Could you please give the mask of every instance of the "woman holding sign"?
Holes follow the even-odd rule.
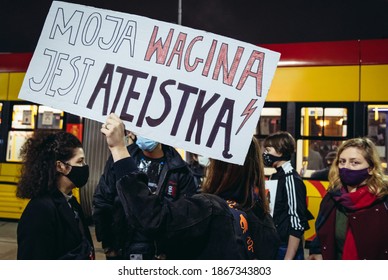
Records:
[[[130,156],[125,146],[124,140],[124,126],[122,122],[115,114],[111,114],[101,129],[105,135],[114,161],[113,167],[118,177],[117,188],[126,216],[132,218],[127,220],[138,229],[151,233],[158,238],[157,245],[163,247],[169,259],[273,259],[276,255],[278,248],[278,237],[271,218],[268,213],[268,203],[265,197],[264,176],[263,164],[260,157],[260,148],[256,140],[252,140],[245,162],[243,166],[215,160],[210,160],[206,177],[202,185],[203,193],[197,194],[190,197],[183,197],[173,202],[161,199],[156,195],[152,194],[147,186],[147,178],[145,174],[137,172],[136,164]]]

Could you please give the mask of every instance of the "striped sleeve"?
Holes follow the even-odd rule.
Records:
[[[291,173],[286,175],[286,187],[288,202],[288,208],[289,206],[288,212],[290,219],[291,226],[294,230],[299,231],[304,231],[304,227],[301,222],[301,220],[298,213],[298,201],[296,193],[296,187],[294,178]]]
[[[301,238],[303,235],[305,230],[308,229],[308,225],[306,215],[307,208],[306,201],[306,188],[301,180],[296,179],[293,168],[290,162],[287,162],[282,166],[285,173],[285,187],[287,196],[288,208],[288,214],[290,221],[290,226],[289,235],[296,236],[294,237]]]

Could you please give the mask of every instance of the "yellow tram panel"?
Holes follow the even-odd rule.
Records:
[[[20,175],[20,170],[21,166],[20,164],[6,163],[1,163],[1,168],[0,175],[3,176],[9,176],[15,178],[14,182],[18,182],[18,179]]]
[[[18,98],[19,92],[21,88],[23,81],[23,80],[25,76],[25,72],[22,73],[10,73],[9,86],[8,97],[7,99],[11,101],[16,100],[14,101],[19,100]]]
[[[318,215],[320,204],[324,195],[326,194],[329,183],[328,181],[305,180],[304,181],[306,187],[307,195],[307,203],[308,209],[314,217],[314,219],[308,221],[309,223],[310,229],[304,232],[304,236],[305,240],[310,241],[314,238],[316,233],[315,230],[315,222]]]
[[[29,200],[16,198],[15,196],[16,186],[13,184],[1,183],[0,186],[1,189],[0,194],[0,216],[3,218],[15,219],[19,219],[21,215]]]
[[[316,66],[312,67],[278,67],[268,93],[266,101],[283,102],[286,100],[292,102],[300,102],[331,101],[344,102],[359,101],[359,66]]]
[[[388,101],[388,65],[362,65],[361,68],[361,77],[360,90],[361,92],[360,101],[374,101],[379,102]]]
[[[9,73],[0,73],[0,100],[7,100],[8,91],[9,77]]]

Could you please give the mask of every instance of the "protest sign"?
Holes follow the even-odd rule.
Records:
[[[53,1],[18,97],[101,122],[112,112],[116,113],[124,122],[127,129],[148,138],[195,153],[237,164],[243,164],[269,88],[280,57],[278,53],[236,40],[198,30],[139,16],[58,1]]]
[[[276,196],[277,190],[278,180],[266,180],[265,183],[265,187],[267,199],[268,199],[269,203],[270,213],[272,217],[274,212],[275,206]]]

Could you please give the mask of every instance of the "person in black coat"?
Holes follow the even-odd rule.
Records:
[[[73,135],[63,131],[51,132],[37,131],[24,145],[21,152],[23,162],[20,179],[17,189],[17,197],[30,199],[19,221],[17,231],[17,259],[21,260],[94,259],[95,255],[92,239],[80,205],[72,194],[72,188],[83,187],[87,182],[89,175],[89,167],[85,163],[85,157],[81,142]]]
[[[164,199],[159,196],[152,194],[147,185],[148,177],[145,173],[138,172],[135,161],[128,152],[125,146],[123,138],[124,124],[115,114],[111,114],[101,129],[102,133],[106,135],[108,145],[112,154],[114,171],[117,177],[117,189],[119,198],[123,206],[128,223],[143,231],[156,237],[158,246],[162,247],[169,259],[275,259],[278,250],[279,240],[275,227],[269,214],[269,208],[265,193],[265,184],[263,163],[260,156],[260,147],[258,141],[253,137],[243,166],[211,159],[202,188],[202,193],[191,196],[183,196],[174,201]]]
[[[116,182],[119,178],[113,168],[114,162],[111,155],[106,163],[103,174],[101,176],[93,196],[93,218],[95,226],[97,240],[101,242],[107,260],[116,260],[120,259],[131,260],[146,260],[158,258],[159,259],[165,258],[165,254],[160,248],[155,246],[155,238],[145,232],[140,232],[136,227],[130,226],[126,223],[126,218],[120,201],[117,194]],[[148,187],[150,191],[163,199],[174,201],[183,196],[191,196],[198,190],[194,180],[194,177],[187,164],[182,158],[175,148],[134,134],[130,131],[126,140],[127,151],[135,162],[138,171],[146,173],[148,177]]]
[[[303,240],[304,232],[309,229],[308,220],[313,217],[307,208],[306,197],[306,187],[302,179],[293,167],[291,163],[291,158],[296,149],[295,140],[290,133],[283,131],[279,131],[266,137],[263,142],[264,151],[263,156],[264,164],[268,167],[276,168],[276,172],[270,176],[269,180],[275,181],[276,185],[276,194],[273,212],[273,219],[282,242],[279,250],[278,259],[283,260],[289,260],[293,259],[298,260],[304,260]]]

